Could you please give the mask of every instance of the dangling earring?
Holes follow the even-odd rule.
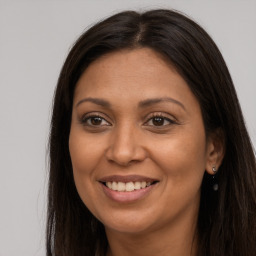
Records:
[[[218,191],[219,186],[218,185],[218,184],[215,180],[215,176],[217,172],[217,170],[215,166],[214,167],[213,165],[212,170],[214,174],[212,177],[212,181],[213,185],[212,187],[214,191]]]

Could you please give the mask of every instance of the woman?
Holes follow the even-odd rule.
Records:
[[[82,255],[170,255],[174,256],[189,255],[225,255],[254,256],[256,251],[256,178],[255,157],[230,75],[221,54],[208,34],[197,24],[181,14],[168,10],[154,10],[143,13],[129,12],[119,13],[93,26],[79,38],[71,50],[62,69],[55,94],[50,137],[50,169],[48,203],[47,255],[65,256]]]

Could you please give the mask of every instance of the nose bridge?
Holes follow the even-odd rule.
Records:
[[[120,165],[127,165],[133,161],[141,161],[144,159],[145,155],[142,145],[140,145],[139,136],[139,129],[134,123],[130,122],[125,122],[121,124],[116,126],[113,130],[113,132],[111,138],[110,145],[107,151],[107,159],[115,162]]]

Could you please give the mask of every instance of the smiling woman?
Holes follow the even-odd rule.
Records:
[[[124,12],[113,16],[91,28],[79,38],[69,54],[61,72],[55,95],[50,142],[50,173],[48,211],[47,256],[97,255],[102,256],[154,255],[191,256],[235,255],[254,256],[256,249],[256,210],[255,159],[231,78],[221,55],[211,38],[195,23],[177,12],[166,10],[155,10],[144,13]]]

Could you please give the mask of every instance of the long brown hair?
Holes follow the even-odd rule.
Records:
[[[119,13],[93,26],[78,39],[68,55],[61,71],[55,93],[49,143],[50,163],[48,202],[47,237],[47,256],[59,256],[104,255],[107,247],[107,241],[103,225],[88,210],[79,197],[74,182],[68,146],[74,89],[79,78],[86,68],[96,59],[105,54],[127,48],[148,47],[160,53],[169,60],[186,82],[200,103],[206,134],[218,130],[224,135],[225,155],[216,177],[219,184],[219,192],[213,192],[211,184],[211,177],[206,173],[202,183],[200,209],[198,219],[198,231],[199,241],[198,256],[254,256],[256,252],[256,168],[255,157],[250,139],[247,132],[241,110],[233,83],[226,65],[220,52],[210,36],[195,22],[178,12],[169,10],[153,10],[143,13],[131,11]]]

